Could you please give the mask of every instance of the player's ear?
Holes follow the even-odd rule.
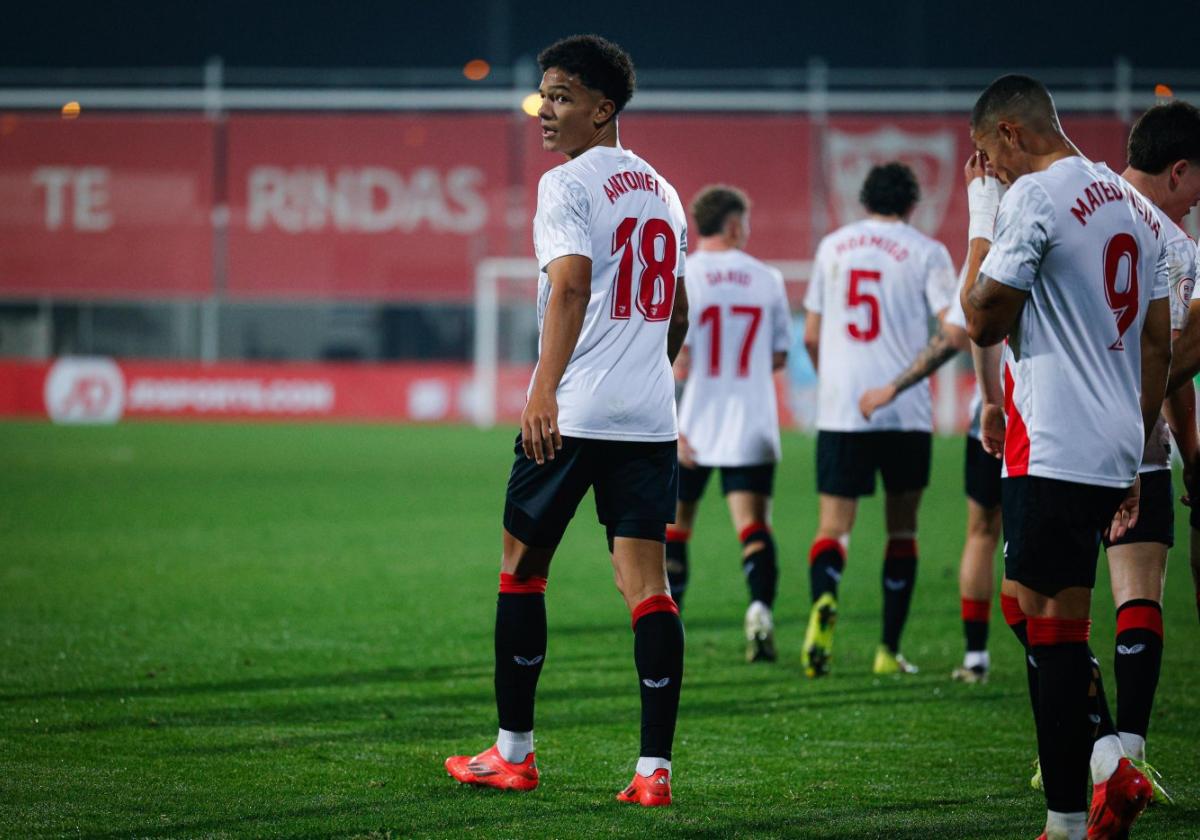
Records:
[[[1185,159],[1178,160],[1170,167],[1168,184],[1171,189],[1175,189],[1183,180],[1186,176],[1189,168],[1189,161]]]
[[[616,110],[615,103],[611,100],[607,98],[601,98],[596,104],[593,115],[593,120],[594,124],[597,128],[607,123],[615,116]]]

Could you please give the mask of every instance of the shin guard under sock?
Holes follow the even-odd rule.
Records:
[[[670,760],[678,709],[684,657],[684,632],[676,605],[669,596],[657,595],[643,601],[633,610],[634,655],[641,692],[641,757],[654,757]]]
[[[900,640],[908,614],[914,589],[917,563],[917,548],[915,538],[890,538],[887,545],[882,575],[883,597],[883,643],[893,654],[900,651]]]
[[[1117,609],[1117,628],[1114,664],[1117,699],[1117,713],[1116,728],[1123,733],[1132,733],[1145,739],[1161,668],[1163,649],[1163,625],[1161,605],[1152,600],[1134,599],[1124,603]]]
[[[1020,608],[1017,597],[1001,594],[1000,599],[1001,608],[1006,622],[1022,646],[1026,670],[1028,692],[1036,726],[1039,708],[1039,684],[1038,667],[1030,649],[1027,631],[1027,617]]]
[[[814,541],[809,553],[811,598],[815,603],[825,592],[831,592],[836,599],[839,584],[846,562],[846,551],[838,540],[829,538],[822,538]]]
[[[1039,710],[1037,716],[1038,752],[1048,810],[1063,813],[1087,812],[1089,801],[1088,777],[1094,730],[1094,700],[1090,695],[1093,689],[1095,673],[1087,642],[1091,622],[1086,619],[1058,619],[1030,617],[1027,623],[1030,648],[1038,666],[1039,686]]]
[[[495,625],[495,689],[500,728],[514,732],[530,732],[533,728],[535,694],[547,647],[547,631],[545,601],[546,577],[522,577],[501,573]]]
[[[690,529],[684,529],[667,526],[666,531],[666,566],[670,593],[678,608],[682,609],[684,596],[688,583],[689,574],[688,557],[688,541],[690,537]]]
[[[741,531],[739,538],[743,547],[742,567],[749,591],[750,601],[760,601],[769,607],[773,606],[777,590],[778,574],[775,544],[770,527],[764,523],[754,523]]]

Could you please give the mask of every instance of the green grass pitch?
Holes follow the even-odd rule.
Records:
[[[687,661],[675,755],[674,807],[651,811],[614,802],[638,755],[638,696],[627,613],[614,587],[601,530],[586,499],[556,559],[548,596],[551,641],[538,699],[537,730],[542,787],[528,795],[460,788],[442,770],[446,755],[488,747],[495,733],[491,642],[503,491],[511,456],[511,430],[369,426],[128,424],[104,429],[4,423],[0,428],[0,828],[2,836],[175,837],[606,837],[1017,838],[1031,840],[1040,832],[1045,804],[1027,785],[1035,749],[1020,654],[996,607],[992,623],[993,681],[973,688],[948,681],[962,647],[956,578],[964,524],[961,437],[937,440],[933,483],[922,511],[918,586],[904,647],[920,676],[878,679],[868,673],[880,626],[881,500],[865,502],[851,545],[832,677],[808,682],[798,666],[807,602],[806,554],[815,522],[811,438],[788,434],[777,484],[775,523],[782,561],[778,619],[779,664],[744,665],[740,627],[745,601],[738,547],[714,484],[692,542],[693,576],[686,612]],[[1144,815],[1136,836],[1193,839],[1200,833],[1200,636],[1186,557],[1186,517],[1180,517],[1180,546],[1172,555],[1166,598],[1167,653],[1150,736],[1150,756],[1179,802]],[[1102,569],[1092,636],[1112,694],[1112,604]]]

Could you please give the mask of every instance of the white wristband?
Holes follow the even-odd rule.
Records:
[[[998,179],[985,176],[971,180],[967,187],[969,214],[968,239],[981,238],[992,242],[994,235],[994,229],[1002,192]]]

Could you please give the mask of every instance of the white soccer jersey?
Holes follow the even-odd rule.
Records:
[[[965,330],[967,326],[965,315],[961,302],[961,291],[966,279],[966,265],[964,264],[959,275],[959,284],[947,310],[944,320],[945,324],[958,327]],[[981,440],[981,419],[982,397],[981,390],[978,383],[976,383],[968,410],[970,417],[968,436],[977,440]]]
[[[868,219],[847,225],[822,239],[819,244],[805,301],[806,310],[821,314],[817,429],[833,431],[932,431],[931,387],[926,379],[898,395],[890,405],[877,409],[869,422],[862,417],[858,406],[861,395],[869,388],[886,385],[907,368],[929,341],[929,319],[947,308],[955,291],[956,274],[946,247],[903,222]]]
[[[1195,280],[1197,254],[1195,245],[1187,234],[1158,208],[1154,206],[1166,238],[1167,259],[1170,278],[1170,297],[1171,325],[1173,330],[1182,330],[1186,324]],[[1144,449],[1140,472],[1147,472],[1170,469],[1170,430],[1161,413]]]
[[[777,404],[772,367],[773,353],[787,351],[791,343],[791,320],[782,273],[739,250],[702,251],[690,257],[686,282],[690,321],[687,342],[690,354],[689,374],[680,405],[680,430],[694,451],[697,463],[706,466],[745,466],[776,462],[781,455]]]
[[[1076,155],[1057,161],[1044,171],[1020,177],[1002,199],[996,225],[996,238],[980,272],[1001,283],[1030,293],[1005,349],[1004,385],[1007,421],[1004,464],[1005,476],[1028,475],[1108,487],[1129,487],[1141,462],[1144,441],[1140,405],[1140,335],[1149,301],[1167,296],[1169,281],[1165,243],[1169,235],[1152,206],[1108,167]]]
[[[591,296],[580,335],[558,388],[559,427],[563,435],[583,438],[638,441],[668,441],[677,437],[673,376],[667,356],[667,336],[677,280],[684,276],[686,246],[686,216],[675,190],[638,156],[620,147],[595,147],[541,176],[534,227],[534,246],[540,269],[537,309],[540,335],[551,287],[546,270],[551,261],[566,255],[586,255],[592,262]]]

